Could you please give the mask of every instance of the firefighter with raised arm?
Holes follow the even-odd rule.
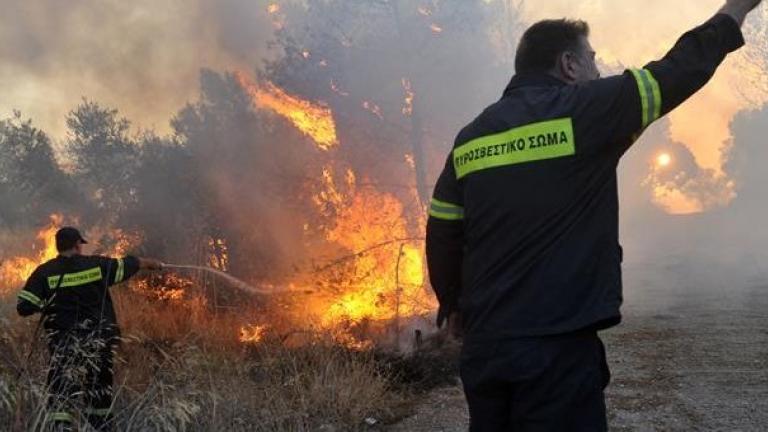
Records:
[[[674,109],[705,85],[728,54],[744,45],[741,27],[746,17],[762,0],[729,0],[710,20],[684,34],[663,58],[616,76],[601,78],[589,40],[589,27],[584,21],[548,20],[533,24],[523,35],[516,53],[516,73],[499,100],[461,130],[436,185],[427,226],[427,255],[431,282],[439,301],[438,326],[460,315],[464,337],[461,361],[461,376],[470,411],[471,431],[603,431],[607,429],[604,389],[610,379],[604,347],[596,332],[616,325],[621,321],[622,288],[621,273],[622,251],[619,243],[617,169],[618,161],[649,125]],[[638,28],[651,16],[638,17]]]
[[[161,270],[163,265],[160,261],[130,256],[119,258],[82,255],[82,246],[86,241],[76,228],[66,227],[57,231],[55,237],[58,256],[36,268],[18,295],[17,311],[22,317],[41,312],[41,321],[49,348],[51,365],[48,373],[49,409],[49,421],[58,430],[73,430],[72,401],[82,396],[88,421],[97,431],[113,430],[111,411],[113,394],[113,351],[118,343],[120,335],[109,287],[129,279],[141,269]]]

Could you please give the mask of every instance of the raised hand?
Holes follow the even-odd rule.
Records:
[[[740,25],[742,25],[747,15],[758,6],[762,3],[762,0],[727,0],[725,6],[723,6],[719,12],[732,16]]]

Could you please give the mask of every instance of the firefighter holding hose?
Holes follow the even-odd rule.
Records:
[[[57,231],[55,237],[58,256],[36,268],[18,295],[17,311],[22,317],[40,313],[50,354],[50,366],[47,383],[49,394],[48,407],[50,420],[57,430],[72,430],[73,417],[71,402],[80,395],[85,398],[85,414],[89,423],[98,431],[112,430],[113,357],[120,335],[109,287],[127,280],[141,270],[161,270],[164,264],[157,260],[130,256],[119,258],[83,255],[82,248],[86,241],[76,228],[66,227]]]
[[[607,431],[604,390],[610,379],[604,347],[596,332],[619,324],[622,292],[621,272],[622,252],[619,244],[617,166],[622,156],[649,125],[674,109],[707,83],[726,56],[745,44],[740,26],[761,0],[729,0],[710,20],[684,34],[663,58],[616,76],[600,78],[586,22],[561,19],[537,22],[525,32],[516,51],[516,73],[501,97],[459,133],[434,190],[427,230],[427,253],[431,282],[439,300],[438,325],[461,316],[464,339],[461,360],[461,376],[470,412],[471,431]],[[643,32],[642,20],[652,18],[649,12],[632,31]]]

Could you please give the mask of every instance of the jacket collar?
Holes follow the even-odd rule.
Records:
[[[523,75],[514,75],[504,92],[504,96],[508,96],[514,89],[531,86],[536,87],[565,86],[567,83],[549,74],[527,74]]]

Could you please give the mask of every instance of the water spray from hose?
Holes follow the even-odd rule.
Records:
[[[187,265],[163,264],[163,269],[188,270],[193,270],[202,271],[213,274],[227,281],[232,286],[242,291],[257,295],[273,295],[278,293],[273,290],[267,290],[263,288],[256,288],[241,280],[222,271],[208,267],[203,266]]]

